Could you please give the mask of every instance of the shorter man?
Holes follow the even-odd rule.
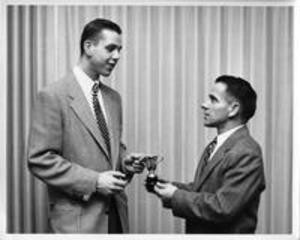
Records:
[[[256,93],[248,82],[242,79],[231,76],[222,76],[217,78],[213,87],[209,95],[209,100],[201,105],[204,112],[204,125],[207,127],[213,127],[217,129],[218,136],[206,147],[198,165],[194,181],[188,184],[178,183],[158,182],[155,187],[155,191],[162,200],[164,207],[172,209],[174,215],[186,219],[186,233],[254,233],[256,228],[258,207],[261,193],[265,188],[265,182],[262,157],[260,146],[249,134],[248,128],[245,125],[254,114],[256,109]]]

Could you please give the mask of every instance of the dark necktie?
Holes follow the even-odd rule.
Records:
[[[92,101],[95,114],[98,126],[103,137],[108,150],[109,156],[110,158],[110,139],[108,130],[104,115],[99,102],[98,97],[98,92],[100,88],[100,83],[97,81],[96,81],[92,88]]]
[[[206,148],[204,154],[203,160],[204,164],[204,166],[206,166],[211,155],[214,150],[217,143],[217,137],[215,137],[209,144]]]

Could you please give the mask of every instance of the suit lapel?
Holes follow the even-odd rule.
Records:
[[[203,156],[201,159],[202,164],[198,163],[202,166],[201,167],[198,172],[194,182],[195,182],[195,187],[196,189],[200,188],[205,181],[209,176],[215,167],[222,161],[225,150],[224,145],[223,144],[217,151],[213,157],[204,168],[202,172],[201,170],[203,165]]]
[[[205,148],[201,157],[198,164],[194,179],[194,183],[196,184],[198,183],[200,178],[201,178],[202,172],[202,170],[204,166],[204,161],[205,153],[208,146],[206,146],[206,148]]]
[[[103,102],[104,102],[107,119],[107,125],[109,133],[110,138],[111,154],[112,163],[114,168],[115,168],[117,150],[117,146],[118,126],[119,126],[118,119],[116,109],[118,109],[118,106],[115,106],[116,103],[112,101],[111,96],[106,86],[104,86],[102,92]]]
[[[102,150],[105,154],[108,160],[109,156],[107,148],[104,140],[100,132],[89,105],[80,87],[80,86],[74,76],[71,80],[70,88],[69,89],[69,96],[72,100],[71,104],[70,105],[82,123],[87,129],[92,136],[99,145]]]
[[[232,146],[241,138],[242,135],[249,134],[248,131],[247,127],[242,127],[232,134],[223,144],[217,151],[207,165],[203,170],[201,173],[201,171],[203,164],[203,157],[205,156],[202,156],[198,166],[194,181],[194,183],[195,189],[199,189],[207,179],[214,169],[221,163],[224,158],[224,154],[229,150],[233,147]]]

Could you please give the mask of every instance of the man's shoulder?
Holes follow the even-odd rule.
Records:
[[[253,152],[254,153],[261,154],[261,148],[259,144],[250,134],[247,128],[243,128],[245,129],[241,129],[240,134],[238,131],[234,140],[234,144],[231,145],[231,149],[234,151],[242,152],[244,153],[248,152],[249,153]]]
[[[256,150],[260,150],[260,146],[258,142],[254,139],[252,135],[248,134],[249,135],[246,135],[240,139],[241,140],[237,142],[242,145],[247,148]]]
[[[262,157],[263,159],[261,147],[258,142],[249,134],[240,134],[239,136],[234,139],[225,151],[225,155],[224,155],[227,160],[227,166],[231,168],[237,165],[237,164],[248,165],[253,165],[262,166],[263,164]]]
[[[75,78],[74,74],[70,72],[64,76],[59,79],[60,80],[54,81],[48,84],[43,88],[39,91],[42,92],[47,93],[52,95],[54,94],[63,95],[69,90],[70,86],[70,85],[74,84]]]
[[[108,94],[113,98],[119,101],[121,100],[121,96],[120,93],[111,87],[105,84],[102,85],[102,90],[106,93]]]

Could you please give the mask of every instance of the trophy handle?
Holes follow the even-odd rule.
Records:
[[[158,159],[156,165],[157,165],[164,160],[164,157],[162,156],[158,156]]]

